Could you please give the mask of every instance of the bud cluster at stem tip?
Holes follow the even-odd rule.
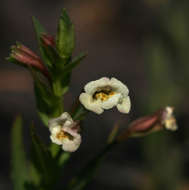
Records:
[[[38,55],[37,55],[32,51],[28,48],[22,44],[21,43],[17,43],[17,44],[12,46],[11,49],[10,59],[12,59],[25,66],[34,68],[38,70],[42,73],[47,77],[49,76],[48,72],[46,68],[43,64],[42,61]]]

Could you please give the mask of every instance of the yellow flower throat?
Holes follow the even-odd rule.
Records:
[[[69,132],[64,132],[62,129],[60,132],[56,134],[56,138],[60,140],[64,140],[62,139],[67,138],[70,140],[73,140],[73,136],[68,133]]]
[[[176,125],[176,119],[173,117],[171,117],[167,119],[163,122],[165,122],[165,126],[167,126],[167,128],[173,128],[171,127]]]
[[[97,89],[98,90],[94,93],[93,98],[96,99],[100,99],[101,101],[105,101],[111,97],[111,96],[115,95],[115,92],[110,88],[112,87],[106,86],[108,87],[104,87],[102,90],[101,88]]]

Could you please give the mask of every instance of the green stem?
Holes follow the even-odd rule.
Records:
[[[81,171],[76,177],[74,177],[72,181],[68,185],[67,190],[81,190],[83,189],[90,183],[94,176],[97,170],[100,165],[100,164],[104,159],[106,155],[117,143],[115,140],[114,142],[113,142],[109,144],[90,161],[89,162]]]
[[[72,107],[71,112],[71,113],[73,120],[83,120],[88,113],[89,111],[84,108],[79,101],[79,97],[78,97]]]

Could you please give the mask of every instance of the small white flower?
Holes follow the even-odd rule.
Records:
[[[116,106],[119,111],[123,113],[128,113],[130,110],[131,105],[130,98],[128,95],[129,91],[126,85],[124,84],[120,81],[115,78],[110,79],[106,77],[101,78],[101,79],[87,83],[84,88],[85,92],[86,93],[81,93],[80,97],[79,98],[80,102],[84,105],[85,108],[99,114],[103,113],[104,109],[110,109]]]
[[[166,129],[173,131],[177,130],[178,126],[177,125],[176,120],[173,114],[174,108],[169,106],[167,106],[164,110],[162,116],[162,123]]]
[[[73,121],[70,115],[66,112],[59,117],[54,119],[51,119],[49,122],[49,129],[51,133],[51,134],[50,138],[53,143],[60,145],[62,145],[62,149],[66,151],[73,152],[77,150],[80,145],[81,141],[81,135],[78,133],[79,127],[78,123]]]

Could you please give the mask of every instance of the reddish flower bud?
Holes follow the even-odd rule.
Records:
[[[40,60],[40,57],[38,56],[28,48],[22,44],[20,44],[18,43],[16,47],[16,49],[26,53],[27,54],[36,59]]]
[[[142,117],[130,123],[129,127],[119,136],[118,136],[117,140],[120,141],[127,139],[129,137],[133,137],[144,136],[150,133],[165,129],[175,131],[177,128],[176,120],[174,116],[173,115],[173,108],[168,106],[163,109],[162,109],[151,115]]]
[[[43,40],[44,45],[49,46],[55,47],[55,41],[53,36],[46,34],[42,34],[41,36],[42,42]]]
[[[30,66],[37,69],[43,73],[47,78],[49,78],[49,74],[47,69],[46,68],[43,64],[39,56],[38,56],[28,48],[25,46],[21,44],[17,44],[16,46],[12,46],[12,51],[10,57],[14,59],[24,65],[29,66]]]

